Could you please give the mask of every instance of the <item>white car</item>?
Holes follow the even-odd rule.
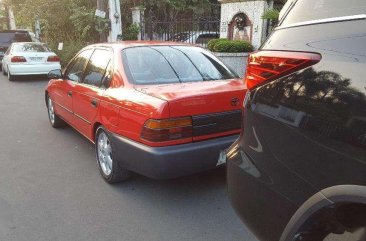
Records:
[[[43,43],[27,42],[18,42],[16,43],[12,43],[6,52],[2,61],[2,70],[3,74],[8,76],[9,81],[13,81],[16,76],[27,75],[43,75],[47,74],[52,70],[61,69],[60,58],[53,52],[49,49],[47,45]]]

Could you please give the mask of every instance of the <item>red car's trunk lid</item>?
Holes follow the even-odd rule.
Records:
[[[245,92],[246,91],[242,80],[238,79],[233,80],[211,81],[163,85],[147,86],[137,86],[136,89],[148,95],[165,100],[169,103],[170,117],[172,118],[177,117],[192,116],[193,124],[193,140],[199,140],[236,133],[239,131],[241,123],[241,109]]]

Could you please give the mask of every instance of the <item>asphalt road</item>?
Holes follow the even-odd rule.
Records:
[[[93,145],[70,127],[57,130],[51,127],[48,120],[44,100],[44,88],[47,83],[46,80],[23,78],[15,82],[10,82],[1,74],[0,79],[0,240],[33,241],[55,241],[59,240],[72,241],[82,240],[89,241],[95,240],[148,241],[201,241],[237,241],[241,240],[250,241],[256,239],[241,222],[232,209],[226,194],[225,171],[221,169],[193,176],[167,181],[157,181],[135,175],[127,182],[112,186],[106,183],[100,176],[94,156]]]

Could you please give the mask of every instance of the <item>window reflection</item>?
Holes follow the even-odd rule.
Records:
[[[300,73],[297,73],[289,77],[284,81],[276,81],[261,88],[257,92],[251,107],[254,111],[275,119],[289,125],[309,131],[315,132],[323,136],[344,141],[348,143],[366,148],[366,97],[364,93],[353,87],[351,79],[343,77],[337,73],[329,71],[324,71],[316,72],[312,67]]]

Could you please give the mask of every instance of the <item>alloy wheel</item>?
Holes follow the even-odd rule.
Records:
[[[112,154],[112,149],[110,141],[108,137],[105,132],[101,132],[98,137],[97,144],[97,152],[99,164],[102,171],[104,175],[109,176],[112,172],[113,163]]]
[[[48,97],[48,110],[49,118],[51,122],[51,124],[54,124],[55,122],[55,115],[54,110],[53,103],[51,99],[51,98]]]

